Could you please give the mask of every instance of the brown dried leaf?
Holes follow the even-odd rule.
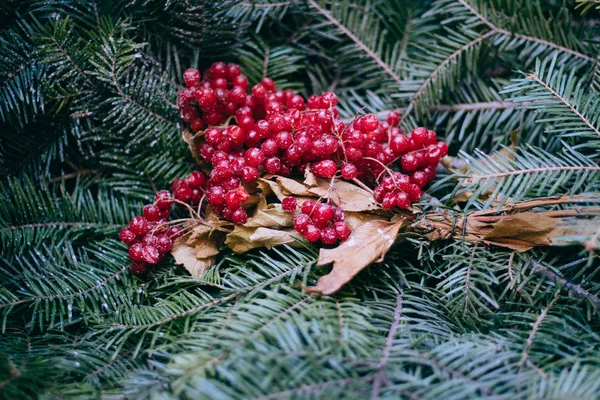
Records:
[[[197,277],[201,276],[212,266],[216,263],[216,254],[201,258],[197,258],[197,246],[188,246],[187,242],[189,239],[189,235],[185,235],[177,240],[174,244],[171,253],[175,259],[176,264],[181,264],[192,276]],[[214,243],[215,247],[216,243]]]
[[[289,244],[293,245],[300,237],[293,229],[281,230],[262,227],[247,227],[237,225],[232,232],[227,235],[225,242],[233,251],[239,254],[244,253],[250,250],[261,247],[266,247],[269,249],[276,245]]]
[[[323,179],[316,179],[317,185],[309,188],[309,193],[326,198],[331,198],[334,204],[345,211],[349,211],[360,212],[380,209],[373,197],[372,193],[352,183],[345,181],[335,181],[333,187],[329,192],[330,185],[330,181]]]
[[[487,243],[509,248],[521,252],[527,251],[536,246],[552,245],[551,237],[556,235],[553,232],[557,224],[557,220],[539,213],[530,212],[518,213],[520,214],[509,215],[501,218],[499,222],[493,224],[493,230],[484,236],[484,241]]]
[[[261,201],[258,206],[258,208],[253,217],[246,222],[245,227],[267,227],[280,228],[293,226],[293,214],[284,211],[281,204],[271,204],[267,205]]]
[[[352,232],[348,239],[335,248],[331,249],[321,249],[317,265],[322,266],[333,262],[333,270],[327,275],[320,278],[315,287],[306,288],[307,292],[329,295],[337,291],[363,269],[373,262],[381,262],[389,249],[393,244],[404,221],[391,222],[380,220],[372,220],[360,226]]]

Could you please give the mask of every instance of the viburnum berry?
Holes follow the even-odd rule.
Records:
[[[148,222],[145,218],[140,216],[136,216],[130,221],[129,228],[133,233],[139,236],[146,234],[150,229]]]
[[[330,205],[326,204],[320,204],[315,207],[312,215],[312,219],[316,226],[321,227],[327,226],[328,222],[333,220],[335,214],[333,209]]]
[[[231,218],[234,223],[240,225],[245,224],[247,221],[248,217],[246,211],[242,208],[238,208],[238,209],[234,211]]]
[[[400,117],[398,113],[395,111],[391,111],[388,115],[387,119],[386,120],[387,124],[391,127],[395,127],[399,125],[400,121]]]
[[[316,205],[316,203],[314,200],[310,199],[304,201],[301,208],[301,212],[304,214],[311,215]]]
[[[133,244],[137,241],[137,235],[127,227],[123,227],[119,233],[119,237],[122,242],[129,246]]]
[[[157,236],[156,249],[162,254],[166,253],[172,249],[173,241],[166,235],[162,234]]]
[[[321,236],[321,232],[319,228],[318,228],[314,225],[309,224],[305,229],[304,232],[304,236],[306,240],[313,243],[318,241],[319,240]]]
[[[299,214],[294,218],[293,223],[295,230],[303,235],[306,231],[307,227],[311,224],[311,220],[309,216],[306,214]]]
[[[333,228],[335,231],[336,235],[338,239],[343,241],[344,240],[350,235],[351,231],[349,227],[343,222],[341,221],[337,221],[339,222],[334,223]]]
[[[133,261],[130,265],[129,267],[133,274],[137,275],[141,275],[145,273],[146,269],[146,263],[142,261]]]
[[[161,210],[157,207],[153,205],[146,205],[143,210],[143,215],[146,220],[154,222],[160,220],[161,218]]]
[[[141,243],[134,243],[129,249],[129,257],[134,261],[144,261],[144,257],[143,253],[144,247]]]
[[[332,160],[322,160],[312,165],[311,169],[314,174],[319,177],[324,178],[331,178],[336,174],[337,168],[336,163]]]
[[[231,209],[236,209],[240,207],[241,205],[241,200],[236,191],[231,191],[227,193],[226,198],[226,202],[227,206]]]
[[[197,85],[200,79],[200,72],[196,69],[192,68],[188,68],[184,73],[183,77],[184,77],[185,84],[187,87],[191,87]]]
[[[293,212],[296,210],[297,206],[297,199],[294,197],[287,197],[282,200],[282,207],[284,211],[289,212]]]
[[[226,192],[224,188],[220,186],[213,186],[207,190],[207,198],[208,202],[212,205],[219,205],[224,203],[226,198]]]
[[[336,243],[338,239],[337,234],[334,228],[330,227],[326,227],[321,229],[320,235],[320,239],[323,244],[328,245],[332,245]]]

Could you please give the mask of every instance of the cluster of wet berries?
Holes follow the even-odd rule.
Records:
[[[168,191],[164,190],[156,194],[153,204],[146,205],[143,210],[143,216],[136,216],[130,222],[128,227],[122,228],[119,234],[120,239],[129,247],[129,256],[132,261],[130,268],[134,274],[141,274],[145,272],[148,266],[158,264],[166,253],[171,250],[174,241],[183,234],[182,229],[178,226],[169,226],[166,222],[170,215],[173,202],[173,198]]]
[[[294,229],[304,237],[308,241],[313,243],[319,241],[325,245],[333,245],[339,241],[343,241],[350,235],[351,231],[344,221],[345,219],[345,214],[343,210],[326,203],[320,203],[310,199],[304,201],[300,208],[301,213],[295,216],[293,221]],[[297,199],[293,197],[287,197],[282,200],[282,207],[284,211],[292,213],[296,212],[298,208]]]
[[[377,185],[375,199],[386,208],[396,206],[404,209],[420,198],[421,188],[435,177],[435,168],[448,149],[446,144],[437,140],[435,132],[421,127],[405,135],[398,127],[400,120],[398,113],[391,111],[383,123],[374,115],[365,115],[348,123],[341,121],[336,107],[338,100],[334,93],[327,92],[319,96],[313,95],[306,101],[299,95],[290,90],[277,90],[272,79],[266,78],[249,90],[248,79],[242,74],[239,65],[217,62],[202,74],[197,69],[188,69],[184,74],[186,88],[181,91],[178,99],[182,118],[193,132],[203,131],[203,139],[197,144],[200,157],[213,169],[203,184],[207,201],[218,214],[239,224],[246,222],[247,216],[242,205],[247,195],[242,184],[255,182],[264,174],[290,175],[295,170],[302,174],[309,163],[314,176],[330,179],[336,177],[348,180],[358,179]],[[173,190],[175,198],[187,202],[198,200],[201,193],[189,195],[190,189]],[[403,175],[399,176],[389,167],[395,164]],[[408,178],[409,186],[404,184]]]

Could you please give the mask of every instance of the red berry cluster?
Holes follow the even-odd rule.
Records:
[[[345,223],[345,214],[343,210],[324,203],[318,203],[313,200],[305,200],[301,207],[301,213],[296,216],[293,221],[294,227],[296,231],[303,235],[306,240],[313,243],[319,241],[326,245],[334,245],[338,240],[343,241],[351,234],[350,228]],[[295,212],[297,208],[297,200],[293,197],[283,198],[282,205],[285,212]]]
[[[143,210],[143,216],[137,216],[132,219],[128,227],[122,228],[119,234],[120,239],[129,247],[129,256],[132,261],[130,268],[132,272],[138,275],[144,273],[149,265],[155,265],[160,262],[164,254],[171,250],[174,240],[181,236],[182,232],[181,228],[177,226],[167,226],[166,221],[170,215],[173,199],[168,191],[162,190],[155,195],[154,203],[145,206]]]
[[[347,124],[340,120],[337,108],[338,99],[334,93],[327,92],[320,96],[313,95],[306,101],[299,95],[290,90],[277,90],[272,79],[265,78],[248,92],[248,81],[238,65],[217,62],[202,74],[197,69],[189,69],[183,74],[186,86],[178,95],[182,119],[189,123],[189,128],[195,132],[205,129],[203,139],[198,144],[198,150],[202,159],[213,169],[204,187],[208,203],[222,216],[237,223],[245,223],[247,216],[242,206],[246,193],[242,185],[252,183],[265,174],[291,175],[295,170],[302,174],[309,163],[315,175],[322,178],[340,177],[347,180],[360,179],[364,182],[377,181],[384,173],[395,182],[390,166],[397,162],[395,168],[401,170],[413,185],[421,188],[435,177],[435,167],[448,150],[447,144],[438,141],[435,132],[419,127],[408,134],[403,134],[398,127],[400,120],[398,113],[391,111],[385,122],[380,122],[375,115],[365,115]],[[409,191],[393,188],[375,199],[383,204],[383,199],[388,192],[398,198],[393,204],[406,209],[405,193],[410,204],[420,197],[413,186]],[[187,198],[190,190],[182,189]],[[390,202],[391,194],[385,204],[386,209]]]

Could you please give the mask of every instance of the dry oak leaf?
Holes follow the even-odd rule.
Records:
[[[268,249],[278,245],[288,244],[295,245],[301,237],[292,229],[283,230],[260,227],[248,227],[238,225],[226,237],[225,244],[229,246],[231,250],[238,254],[241,254],[256,248],[265,247]]]
[[[305,288],[306,292],[328,295],[333,294],[369,264],[383,261],[384,256],[393,244],[404,221],[390,222],[382,220],[372,220],[355,229],[348,238],[337,247],[332,249],[320,249],[317,265],[322,266],[333,262],[333,269],[329,274],[320,278],[314,287]]]
[[[284,228],[293,226],[293,214],[284,211],[281,204],[265,204],[264,198],[259,201],[258,208],[252,218],[248,220],[246,224],[243,224],[247,227],[261,227]]]
[[[191,246],[187,244],[191,233],[176,240],[171,251],[171,253],[175,259],[175,263],[183,265],[186,270],[194,277],[202,276],[208,269],[216,263],[216,254],[218,254],[217,243],[211,240],[205,243],[206,249],[199,251],[199,248],[204,248],[201,246]],[[198,258],[196,255],[199,254],[204,257]]]

